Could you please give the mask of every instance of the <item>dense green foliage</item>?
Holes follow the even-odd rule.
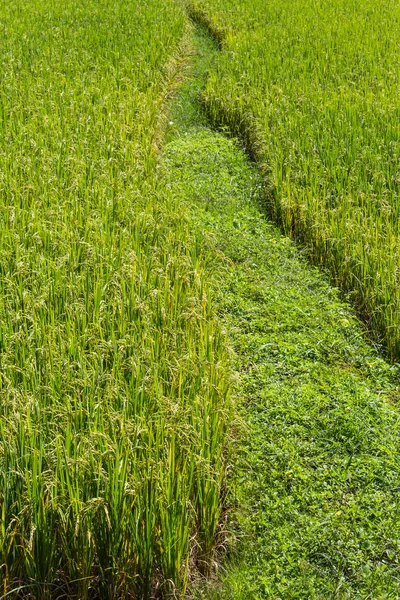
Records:
[[[400,349],[399,212],[400,156],[399,105],[400,61],[400,6],[393,0],[367,0],[361,3],[355,0],[244,0],[196,0],[190,3],[195,18],[207,22],[222,43],[223,49],[207,84],[205,102],[209,115],[216,125],[224,124],[243,136],[253,154],[262,162],[269,188],[271,213],[283,226],[285,231],[308,243],[313,260],[328,266],[336,282],[346,289],[355,291],[354,300],[362,313],[367,316],[376,334],[383,336],[391,357],[398,357]]]
[[[219,517],[229,405],[227,355],[223,335],[214,318],[203,269],[208,262],[199,231],[193,230],[179,203],[156,177],[157,143],[162,133],[163,104],[175,80],[175,66],[179,66],[179,45],[186,28],[183,10],[171,0],[132,1],[86,0],[21,0],[2,4],[0,16],[0,373],[0,591],[15,597],[139,598],[184,591],[190,569],[207,570]]]

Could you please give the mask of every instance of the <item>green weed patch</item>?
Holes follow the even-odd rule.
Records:
[[[398,598],[400,520],[399,483],[400,453],[398,442],[400,432],[398,367],[387,364],[366,341],[366,333],[349,308],[316,270],[311,270],[290,241],[265,220],[262,213],[264,200],[262,178],[255,172],[236,143],[207,130],[193,131],[166,147],[167,170],[174,193],[185,199],[195,225],[204,228],[204,243],[214,248],[214,261],[209,267],[214,277],[214,294],[218,298],[219,316],[225,323],[236,359],[236,395],[242,426],[237,422],[234,449],[230,464],[226,505],[230,508],[227,535],[219,554],[219,575],[198,593],[198,597],[242,600],[269,598],[317,599]]]
[[[201,27],[196,28],[196,53],[193,57],[192,78],[184,83],[172,107],[174,135],[164,152],[164,175],[174,196],[180,198],[192,222],[192,228],[203,231],[203,248],[210,248],[211,263],[207,265],[219,316],[226,328],[236,374],[235,397],[239,413],[233,425],[235,437],[230,456],[225,504],[227,524],[217,552],[217,567],[208,583],[201,581],[196,597],[253,600],[264,598],[313,598],[317,599],[398,598],[400,517],[399,488],[399,369],[386,363],[367,342],[367,334],[349,305],[340,300],[337,289],[332,289],[317,270],[311,269],[291,241],[265,220],[266,198],[263,176],[248,163],[240,144],[208,129],[200,111],[202,86],[207,70],[214,67],[218,52]]]

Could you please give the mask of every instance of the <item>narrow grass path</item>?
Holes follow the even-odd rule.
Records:
[[[195,227],[204,230],[204,243],[215,249],[215,262],[210,264],[218,310],[228,329],[237,381],[238,410],[244,423],[237,431],[230,475],[227,504],[234,507],[227,522],[236,535],[226,543],[228,550],[213,581],[198,592],[199,597],[232,600],[284,599],[400,599],[400,446],[399,367],[388,365],[365,340],[365,332],[350,308],[317,270],[312,269],[301,256],[301,252],[264,218],[262,183],[255,168],[248,162],[238,143],[208,129],[200,108],[199,96],[217,47],[199,26],[195,28],[192,72],[173,103],[162,171],[174,193],[183,199]]]

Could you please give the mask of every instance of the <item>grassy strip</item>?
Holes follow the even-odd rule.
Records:
[[[218,40],[223,40],[223,49],[208,82],[204,97],[209,116],[216,126],[224,125],[243,137],[249,150],[262,164],[269,194],[269,212],[285,231],[308,245],[310,259],[328,268],[336,284],[353,294],[353,302],[359,311],[369,322],[376,339],[384,342],[392,360],[399,356],[400,341],[399,278],[399,171],[398,88],[400,77],[398,46],[400,11],[397,3],[380,0],[369,0],[361,6],[357,1],[327,0],[317,3],[306,0],[284,1],[195,0],[189,3],[191,14],[202,23],[207,23]]]
[[[400,452],[398,441],[400,433],[398,367],[389,365],[364,341],[365,333],[349,306],[339,299],[337,291],[329,286],[318,271],[310,269],[289,240],[264,219],[263,181],[235,142],[208,130],[204,121],[197,125],[198,102],[206,70],[212,64],[213,43],[197,28],[197,56],[193,58],[196,78],[186,83],[173,108],[174,136],[165,150],[164,174],[174,195],[182,200],[192,221],[192,230],[203,229],[202,245],[209,248],[213,262],[207,266],[214,279],[214,295],[218,296],[220,316],[226,323],[235,356],[243,426],[237,438],[236,450],[230,473],[229,504],[235,508],[228,522],[235,532],[218,577],[198,593],[199,597],[253,600],[264,598],[367,599],[398,598],[400,535]]]

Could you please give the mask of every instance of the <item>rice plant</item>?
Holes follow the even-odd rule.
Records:
[[[206,22],[223,45],[216,68],[211,74],[203,100],[215,125],[225,125],[244,138],[250,151],[263,165],[268,191],[270,212],[283,226],[284,230],[308,245],[310,255],[315,262],[328,267],[336,284],[353,293],[355,304],[368,321],[377,338],[385,343],[390,357],[395,359],[400,353],[399,217],[400,152],[399,139],[399,92],[400,70],[399,55],[400,7],[395,1],[369,0],[361,3],[354,0],[235,1],[231,0],[198,0],[189,3],[191,13],[197,21]]]
[[[224,335],[215,319],[204,269],[206,258],[199,231],[194,230],[180,205],[157,176],[157,143],[165,101],[174,82],[174,63],[186,28],[183,8],[171,0],[65,0],[20,0],[0,6],[0,455],[0,596],[31,598],[149,598],[157,595],[179,597],[184,594],[192,572],[211,556],[219,513],[229,421],[229,367]]]

